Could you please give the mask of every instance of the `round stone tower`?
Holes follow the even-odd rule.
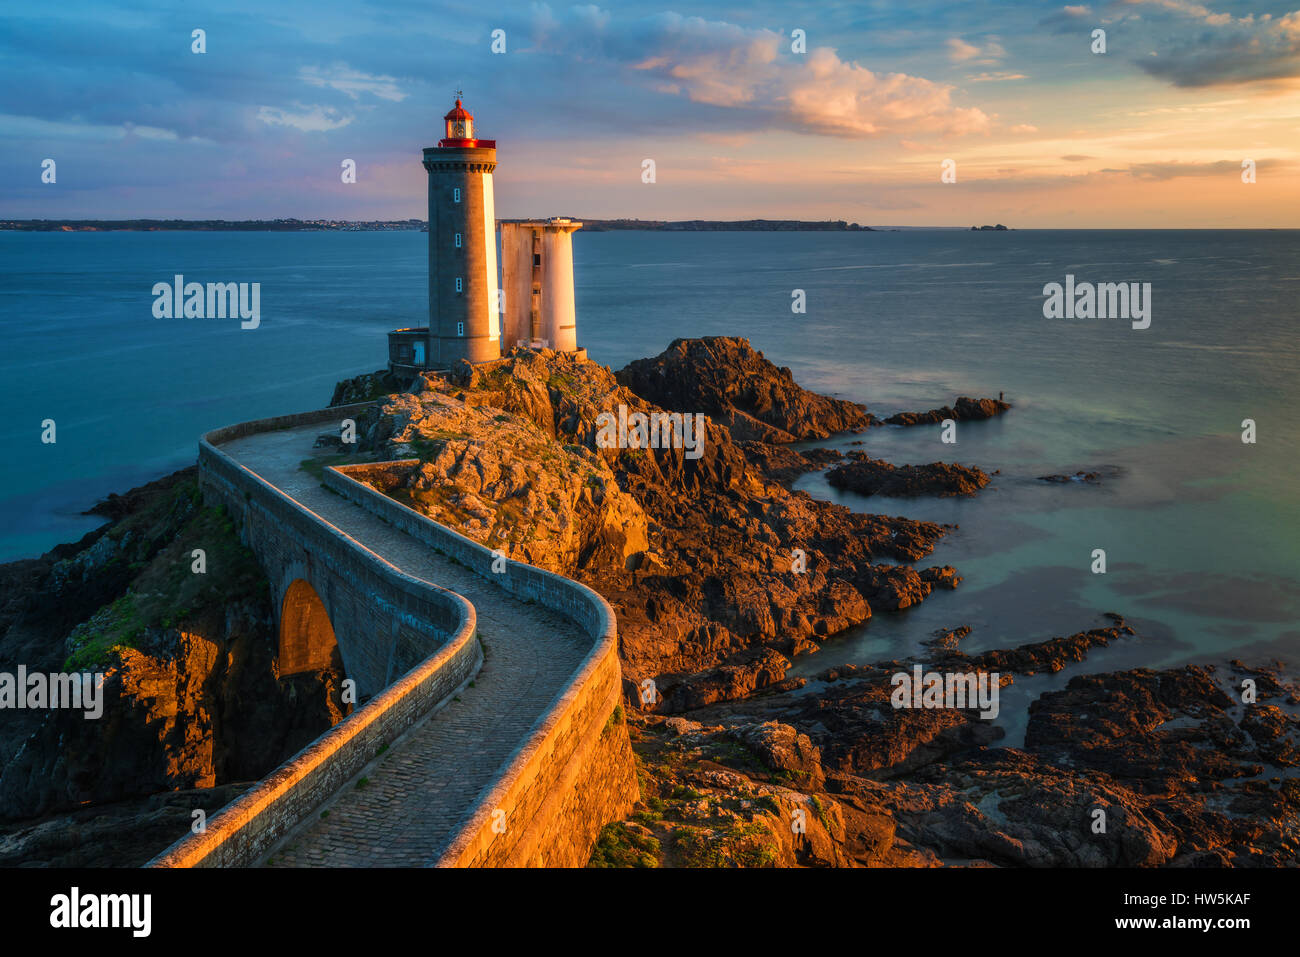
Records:
[[[475,363],[497,359],[501,355],[499,325],[493,174],[496,164],[495,140],[475,139],[472,115],[463,108],[460,98],[445,116],[445,137],[434,147],[423,149],[423,164],[428,173],[429,265],[429,336],[427,365],[432,368],[448,368],[462,358]]]
[[[502,285],[505,291],[505,328],[503,351],[522,345],[533,348],[547,348],[568,352],[577,351],[573,264],[571,236],[584,224],[565,218],[553,218],[548,220],[502,221]]]

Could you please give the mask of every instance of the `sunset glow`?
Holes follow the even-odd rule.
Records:
[[[660,218],[840,218],[872,225],[960,225],[1004,220],[1022,227],[1292,227],[1300,224],[1300,12],[1269,4],[1132,0],[1094,5],[856,4],[789,10],[716,3],[657,13],[635,4],[572,7],[534,4],[486,14],[471,6],[414,4],[381,15],[347,4],[295,4],[271,14],[260,4],[197,17],[157,9],[114,14],[93,3],[11,18],[3,38],[3,173],[12,187],[4,213],[13,217],[402,218],[419,216],[421,169],[410,161],[413,129],[432,142],[440,109],[453,89],[465,85],[467,103],[513,134],[499,161],[511,172],[498,197],[500,216],[520,217],[562,210],[580,216]],[[32,172],[43,157],[57,157],[66,190],[44,191]],[[364,172],[355,186],[340,186],[340,159],[353,157]],[[191,26],[206,29],[208,52],[200,59],[188,51]],[[656,188],[646,189],[637,172],[647,156],[659,167]],[[939,182],[940,163],[955,161],[958,188]],[[1242,183],[1242,161],[1255,161],[1256,183]],[[503,31],[504,55],[492,52],[493,30]],[[1103,29],[1106,52],[1092,52]]]

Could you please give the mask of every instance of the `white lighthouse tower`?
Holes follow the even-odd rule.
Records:
[[[559,217],[547,220],[501,221],[502,263],[502,285],[505,295],[505,325],[502,338],[503,351],[521,345],[532,348],[547,348],[567,352],[577,351],[572,245],[571,236],[583,224]]]

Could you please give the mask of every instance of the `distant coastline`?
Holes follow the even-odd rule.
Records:
[[[875,231],[872,227],[840,220],[814,221],[774,220],[757,219],[734,221],[697,220],[681,221],[648,221],[636,219],[617,219],[607,220],[574,218],[584,223],[584,231],[636,230],[676,232],[709,231],[826,231],[830,232]]]
[[[272,220],[228,220],[134,219],[112,220],[73,219],[69,220],[0,220],[0,230],[19,231],[315,231],[390,231],[427,230],[427,220],[367,221],[276,219]]]
[[[102,220],[82,219],[60,220],[0,220],[0,230],[73,232],[80,231],[427,231],[427,221],[420,219],[388,221],[303,220],[289,218],[269,220],[210,220],[152,219]],[[745,220],[737,221],[692,220],[688,221],[648,221],[633,219],[614,219],[608,220],[570,217],[583,223],[587,232],[622,230],[664,231],[813,231],[838,232],[875,231],[870,227],[844,221]]]

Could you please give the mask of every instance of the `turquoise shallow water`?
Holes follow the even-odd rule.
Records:
[[[959,394],[1007,396],[1016,407],[999,421],[961,425],[956,446],[940,445],[938,429],[876,429],[860,437],[871,454],[897,462],[959,461],[1001,471],[990,488],[971,500],[868,500],[831,490],[819,473],[805,477],[799,487],[857,508],[960,524],[931,560],[956,565],[966,581],[899,615],[878,615],[865,629],[832,641],[796,669],[806,673],[839,661],[908,653],[934,628],[971,624],[970,649],[1007,645],[1090,628],[1103,610],[1123,612],[1142,636],[1106,653],[1107,666],[1160,666],[1212,656],[1290,656],[1300,644],[1300,489],[1295,474],[1300,232],[937,232],[849,234],[576,234],[575,253],[580,342],[612,368],[659,351],[678,335],[742,335],[811,388],[863,401],[879,415],[946,404]],[[388,329],[424,321],[426,235],[419,233],[0,233],[0,388],[5,412],[0,424],[0,561],[38,553],[94,526],[78,512],[98,499],[193,461],[198,433],[229,422],[321,406],[339,378],[382,366]],[[154,320],[150,288],[178,272],[195,281],[262,282],[261,328],[241,331],[236,320]],[[1083,282],[1152,282],[1152,328],[1139,332],[1120,320],[1046,320],[1041,287],[1068,274]],[[1046,485],[1035,477],[1103,465],[1120,470],[1100,487]],[[1258,444],[1242,445],[1239,422],[1248,416],[1258,423]],[[1090,573],[1092,549],[1107,549],[1108,574]],[[40,443],[41,420],[56,419],[58,443]],[[790,313],[791,289],[807,292],[807,314]]]

